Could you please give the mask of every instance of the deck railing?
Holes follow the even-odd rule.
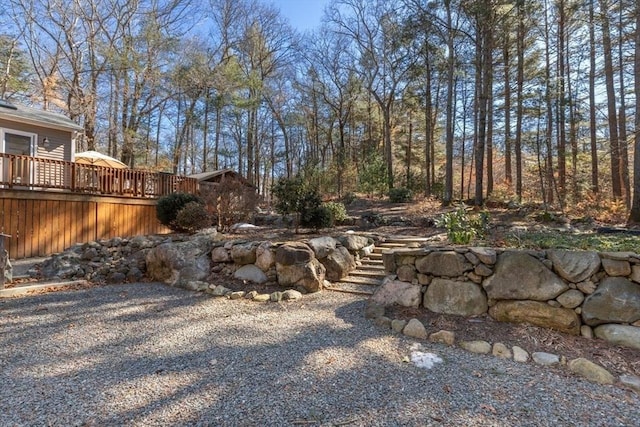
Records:
[[[177,192],[197,193],[199,187],[197,179],[165,173],[161,173],[130,169],[121,169],[20,155],[0,153],[0,188],[5,188],[19,190],[40,190],[49,189],[67,192],[96,194],[143,198],[155,198]]]

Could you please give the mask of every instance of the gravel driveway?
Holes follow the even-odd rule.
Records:
[[[407,362],[414,341],[382,329],[363,317],[365,301],[361,296],[324,292],[295,302],[258,304],[254,302],[217,299],[158,284],[128,284],[0,300],[0,426],[87,425],[111,426],[198,425],[227,426],[351,425],[418,426],[636,426],[640,421],[640,397],[619,387],[595,385],[557,370],[467,353],[462,350],[423,342],[424,349],[444,359],[429,370]]]

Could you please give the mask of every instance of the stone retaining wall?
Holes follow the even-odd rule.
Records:
[[[215,244],[211,252],[212,272],[226,274],[235,278],[256,283],[275,282],[282,286],[286,286],[309,292],[320,291],[323,287],[325,280],[338,281],[354,270],[361,256],[367,253],[369,246],[372,250],[372,242],[366,237],[355,235],[346,235],[338,238],[328,237],[321,237],[302,242],[273,243],[269,241],[229,241]]]
[[[455,248],[389,249],[383,253],[385,269],[390,274],[372,298],[374,302],[383,306],[394,304],[411,307],[424,307],[434,312],[466,316],[487,314],[498,321],[529,323],[575,335],[596,336],[622,345],[640,349],[640,254],[616,252],[604,253],[562,250],[535,251],[482,248]]]

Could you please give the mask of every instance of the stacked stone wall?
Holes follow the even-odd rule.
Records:
[[[626,252],[596,252],[561,250],[533,251],[508,249],[444,247],[438,248],[404,249],[387,250],[383,254],[385,270],[390,274],[372,298],[375,303],[385,306],[393,304],[426,308],[434,312],[466,316],[488,315],[498,321],[527,323],[575,335],[595,336],[629,347],[640,349],[640,255]]]

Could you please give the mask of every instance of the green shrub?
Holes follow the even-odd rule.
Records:
[[[365,158],[359,171],[358,180],[358,190],[370,196],[375,195],[383,196],[388,184],[386,180],[387,174],[387,169],[382,154],[377,151],[371,151]]]
[[[314,228],[316,230],[332,227],[334,224],[334,219],[331,211],[327,207],[322,205],[319,205],[312,208],[308,209],[302,217],[302,225],[306,227]]]
[[[456,210],[442,215],[436,223],[437,226],[446,228],[449,241],[454,244],[467,244],[477,238],[483,238],[486,234],[488,223],[488,214],[485,212],[475,215],[468,215],[465,205]]]
[[[282,178],[276,182],[272,189],[272,193],[276,198],[275,208],[277,212],[283,215],[294,213],[296,214],[296,232],[299,225],[317,228],[317,224],[320,219],[325,217],[324,213],[318,211],[322,204],[322,200],[320,195],[316,188],[309,187],[301,177],[297,177],[290,179]]]
[[[390,202],[395,203],[404,203],[412,201],[413,195],[411,189],[403,187],[398,188],[392,188],[389,192],[389,196]]]
[[[326,202],[321,205],[327,209],[331,212],[334,223],[339,223],[346,220],[348,216],[346,208],[344,204],[340,202]]]
[[[357,198],[356,194],[352,192],[347,192],[342,198],[342,202],[345,206],[348,205],[352,204]]]
[[[199,202],[194,201],[188,203],[179,211],[173,224],[172,224],[177,230],[190,232],[192,233],[205,228],[212,226],[212,219],[210,215],[207,211],[205,205]]]
[[[295,178],[281,178],[272,186],[272,194],[275,198],[275,204],[274,206],[277,212],[283,215],[295,213],[299,214],[301,210],[303,199],[307,190],[305,182],[300,176]]]
[[[182,210],[189,202],[197,202],[202,203],[201,199],[196,195],[187,193],[173,193],[159,198],[156,207],[156,215],[161,224],[173,229],[172,225],[175,221],[180,210]]]

